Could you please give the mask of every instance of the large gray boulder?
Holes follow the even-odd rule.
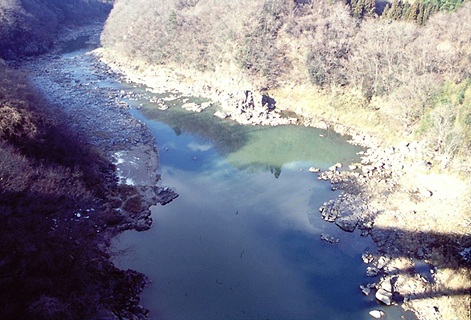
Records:
[[[376,292],[375,297],[376,299],[389,306],[390,305],[392,304],[392,293],[381,288]]]

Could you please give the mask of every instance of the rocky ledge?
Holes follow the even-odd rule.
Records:
[[[218,111],[214,113],[214,116],[224,119],[228,118],[245,125],[267,125],[272,126],[292,124],[297,124],[298,119],[294,118],[283,117],[282,111],[276,108],[276,101],[268,96],[260,93],[255,93],[248,90],[247,91],[222,95],[219,99],[220,102],[224,111]]]

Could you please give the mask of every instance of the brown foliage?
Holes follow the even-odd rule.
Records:
[[[186,2],[156,0],[152,1],[119,0],[111,13],[102,36],[102,44],[133,59],[141,59],[151,63],[167,64],[182,68],[195,69],[211,72],[226,72],[238,66],[241,73],[259,88],[269,88],[284,85],[302,84],[310,79],[314,90],[322,90],[331,93],[333,98],[338,93],[357,96],[366,102],[362,105],[377,111],[377,118],[386,119],[387,123],[400,123],[405,128],[416,127],[434,107],[441,88],[448,82],[459,83],[471,76],[471,3],[466,2],[463,7],[452,13],[440,13],[433,15],[425,26],[397,19],[355,18],[345,1],[297,1],[277,0],[263,1],[251,0],[219,1],[205,0]],[[420,3],[402,5],[396,0],[388,15],[400,14],[398,10],[409,10],[408,16],[419,19]],[[371,101],[381,101],[389,107],[375,105]],[[355,7],[366,2],[346,2]],[[374,3],[367,1],[370,13]]]
[[[94,150],[79,143],[69,131],[60,125],[60,116],[54,117],[44,109],[45,103],[30,87],[27,81],[11,69],[2,68],[0,74],[0,215],[2,222],[0,226],[0,314],[3,319],[79,319],[90,318],[102,307],[112,310],[117,314],[122,314],[126,308],[135,307],[138,301],[137,294],[142,285],[142,275],[120,271],[114,267],[104,249],[105,240],[102,234],[106,224],[119,222],[119,217],[107,211],[104,205],[110,197],[120,198],[113,167],[108,161]]]

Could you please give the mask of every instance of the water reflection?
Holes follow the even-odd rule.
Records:
[[[163,122],[172,128],[177,136],[185,133],[194,135],[201,139],[203,145],[212,145],[232,166],[241,170],[253,172],[269,171],[277,178],[280,176],[283,167],[300,163],[304,166],[315,166],[325,170],[335,162],[349,163],[357,159],[356,153],[362,149],[347,143],[345,138],[333,132],[298,126],[280,126],[274,127],[252,126],[243,126],[231,121],[218,119],[212,116],[214,109],[205,110],[201,113],[190,112],[177,107],[172,107],[164,111],[158,109],[156,105],[147,102],[140,111],[146,119]],[[206,152],[210,149],[192,146],[195,154]]]
[[[131,266],[149,275],[154,283],[143,295],[143,303],[152,309],[152,319],[285,319],[363,319],[363,306],[367,301],[358,289],[358,284],[365,282],[360,255],[370,244],[368,239],[360,239],[358,235],[343,233],[340,246],[331,246],[319,240],[319,234],[327,230],[334,231],[335,226],[318,221],[319,225],[311,225],[307,214],[331,194],[327,184],[323,184],[309,178],[309,173],[288,169],[274,184],[272,175],[267,172],[257,173],[241,172],[227,164],[214,163],[213,170],[194,171],[163,165],[162,171],[166,184],[173,185],[180,194],[179,199],[168,206],[156,208],[153,212],[155,224],[152,230],[142,233],[129,233],[125,235],[127,245],[134,244],[137,259]],[[317,203],[310,202],[310,197],[314,192],[318,197]],[[352,242],[357,242],[353,250],[348,246]]]

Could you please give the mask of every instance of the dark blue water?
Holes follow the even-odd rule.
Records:
[[[359,148],[350,145],[335,133],[295,126],[275,127],[243,126],[214,118],[210,109],[198,114],[174,107],[162,112],[155,105],[139,101],[144,104],[142,110],[132,112],[149,125],[159,144],[161,184],[174,188],[181,196],[168,205],[155,207],[152,212],[154,224],[152,229],[142,233],[126,232],[119,237],[116,243],[117,248],[129,248],[128,253],[120,258],[118,263],[121,267],[135,269],[148,275],[154,282],[142,293],[142,304],[151,310],[150,319],[371,319],[367,312],[374,309],[384,309],[392,320],[394,312],[378,305],[374,298],[363,296],[358,286],[373,281],[364,275],[366,267],[361,261],[361,254],[367,250],[374,251],[374,245],[370,239],[360,237],[358,233],[346,233],[321,219],[318,209],[324,202],[337,196],[338,192],[331,192],[329,183],[317,180],[317,174],[309,173],[307,168],[314,166],[324,169],[339,161],[347,164],[356,159]],[[327,233],[341,239],[337,246],[320,241],[320,233]]]

